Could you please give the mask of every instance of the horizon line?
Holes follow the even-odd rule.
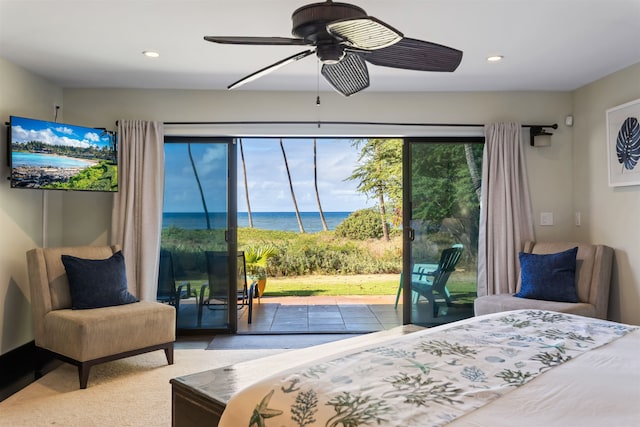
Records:
[[[205,214],[201,211],[163,211],[163,214],[179,214],[183,213],[192,214]],[[252,214],[259,213],[295,213],[295,211],[252,211]],[[343,210],[339,211],[323,211],[323,213],[351,213],[356,211],[348,210]],[[223,214],[227,214],[227,211],[213,211],[208,214],[214,214],[218,213]],[[300,213],[321,213],[317,211],[300,211]],[[248,214],[248,211],[237,211],[237,213],[244,213]],[[368,208],[362,208],[356,210],[366,209]]]

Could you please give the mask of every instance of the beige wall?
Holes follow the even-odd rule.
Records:
[[[348,98],[332,93],[322,94],[321,108],[315,106],[315,93],[283,93],[211,91],[67,89],[65,93],[65,118],[74,123],[113,126],[119,118],[153,120],[169,122],[191,121],[353,121],[407,123],[485,123],[503,120],[515,120],[525,123],[543,124],[560,123],[559,129],[554,133],[552,146],[543,148],[526,147],[526,152],[536,224],[541,212],[553,212],[556,226],[535,226],[538,239],[569,239],[573,229],[573,216],[571,183],[572,129],[564,126],[564,117],[572,111],[571,93],[543,92],[527,92],[396,94],[364,93]],[[185,132],[212,135],[264,134],[327,135],[349,136],[346,134],[396,136],[436,134],[444,132],[448,134],[481,134],[481,129],[451,128],[382,127],[362,126],[355,129],[343,126],[323,125],[319,128],[314,124],[308,126],[248,127],[182,127]],[[77,224],[79,209],[65,205],[65,219],[68,225]],[[98,214],[101,218],[106,211],[108,199],[102,198],[103,208]],[[85,231],[78,228],[75,232],[80,239],[84,238]],[[167,132],[181,132],[174,127],[167,127]],[[86,231],[92,236],[100,234],[97,230]],[[524,136],[528,142],[528,131],[524,131]]]
[[[574,93],[530,92],[395,94],[363,93],[347,99],[333,93],[322,94],[322,106],[316,108],[314,93],[294,93],[95,89],[60,89],[0,58],[0,110],[4,121],[12,114],[51,120],[53,104],[63,105],[58,120],[81,125],[114,128],[117,119],[134,119],[168,121],[338,121],[460,123],[484,123],[513,119],[525,123],[559,123],[551,147],[539,148],[525,147],[535,219],[538,224],[540,212],[553,212],[556,225],[549,227],[535,226],[538,240],[578,239],[608,243],[621,250],[617,253],[615,298],[632,296],[628,304],[611,304],[617,320],[640,323],[636,310],[638,306],[638,251],[631,250],[631,245],[609,235],[611,218],[596,221],[592,218],[601,213],[592,201],[601,197],[615,201],[617,208],[607,209],[607,215],[626,210],[630,218],[638,217],[637,190],[608,190],[604,174],[604,187],[591,181],[603,174],[597,153],[592,153],[593,160],[586,152],[576,149],[584,139],[594,148],[604,125],[592,128],[594,115],[603,122],[603,110],[628,100],[605,97],[618,90],[621,99],[624,86],[638,81],[638,67],[603,80]],[[110,215],[113,196],[105,193],[50,192],[11,190],[7,184],[0,186],[0,319],[0,355],[32,339],[24,252],[36,245],[104,244],[109,242]],[[375,135],[388,136],[479,133],[479,130],[436,128],[359,127],[355,132],[346,127],[309,125],[311,126],[252,128],[244,135],[311,135],[316,133],[346,137],[352,132],[360,136]],[[188,127],[190,133],[238,135],[238,126],[223,127]],[[585,224],[578,229],[573,224],[574,210],[582,210]],[[572,129],[564,126],[564,117],[569,114],[574,114],[576,125]],[[582,167],[586,164],[595,171],[582,180]],[[6,153],[6,136],[3,132],[0,153]],[[625,233],[622,224],[610,227],[618,233]],[[168,133],[179,133],[185,130],[167,126]],[[0,167],[3,176],[9,176],[5,161]],[[43,211],[46,222],[46,242],[43,242]],[[523,135],[528,141],[528,130]]]
[[[606,142],[606,110],[633,100],[640,99],[640,63],[577,90],[574,94],[573,101],[575,118],[573,168],[574,204],[575,210],[581,212],[582,225],[574,228],[577,239],[605,244],[615,248],[615,255],[609,317],[613,320],[636,324],[640,324],[640,228],[638,224],[640,217],[640,186],[618,187],[609,187]]]
[[[0,133],[0,355],[32,340],[32,328],[25,253],[29,249],[43,244],[43,218],[47,220],[48,240],[58,243],[61,234],[60,217],[61,193],[45,195],[43,191],[31,190],[11,189],[6,178],[9,174],[6,158],[7,142],[6,126],[2,126]],[[63,95],[62,90],[38,77],[31,74],[0,57],[0,119],[3,123],[9,120],[10,115],[30,117],[53,121],[53,104],[62,105]],[[47,205],[49,214],[43,217],[43,204]]]

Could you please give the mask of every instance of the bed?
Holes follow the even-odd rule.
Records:
[[[428,426],[599,426],[603,425],[628,426],[639,425],[640,416],[640,327],[568,314],[537,310],[519,310],[481,316],[429,329],[407,327],[312,348],[285,353],[264,361],[259,360],[191,378],[178,379],[174,384],[191,384],[203,398],[209,397],[217,402],[220,412],[209,417],[208,424],[224,427],[257,426]],[[174,425],[180,425],[181,417],[177,413],[174,400]]]

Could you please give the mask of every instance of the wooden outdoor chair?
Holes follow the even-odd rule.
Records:
[[[439,309],[434,293],[443,297],[448,307],[452,306],[451,297],[446,285],[450,275],[454,270],[461,257],[463,250],[463,245],[457,244],[442,251],[438,265],[434,270],[429,271],[422,267],[415,268],[412,273],[411,284],[412,293],[415,293],[418,300],[421,295],[426,298],[432,307],[433,311],[433,317],[437,317]],[[396,301],[396,308],[398,303],[401,289],[402,289],[402,275]]]

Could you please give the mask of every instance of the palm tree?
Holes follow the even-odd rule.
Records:
[[[291,176],[287,160],[282,138],[280,138],[280,145],[283,155],[289,183],[290,189],[291,194],[294,206],[299,227],[300,233],[305,233],[305,231],[301,219],[299,211],[297,204],[293,187],[292,183]]]
[[[386,209],[386,198],[393,202],[398,202],[401,189],[401,170],[402,139],[369,139],[367,140],[356,140],[351,143],[358,149],[362,144],[359,160],[360,164],[347,179],[358,181],[357,190],[365,194],[377,197],[384,240],[389,241],[389,228]]]
[[[241,156],[241,161],[242,165],[244,182],[246,202],[247,206],[248,216],[249,227],[253,229],[252,211],[251,211],[249,195],[247,181],[247,177],[245,161],[243,149],[242,138],[239,138],[239,144]]]
[[[481,199],[481,177],[477,167],[473,151],[471,144],[464,144],[465,156],[469,171],[473,188],[479,200]]]
[[[191,145],[189,142],[187,145],[188,149],[188,153],[191,164],[200,194],[203,207],[205,214],[206,222],[207,226],[207,230],[211,229],[209,214],[202,186],[199,177],[195,163],[193,157],[191,149]]]
[[[314,162],[314,181],[316,197],[317,202],[323,229],[325,232],[328,228],[324,215],[321,205],[318,188],[317,169],[317,140],[315,137],[313,142]]]

